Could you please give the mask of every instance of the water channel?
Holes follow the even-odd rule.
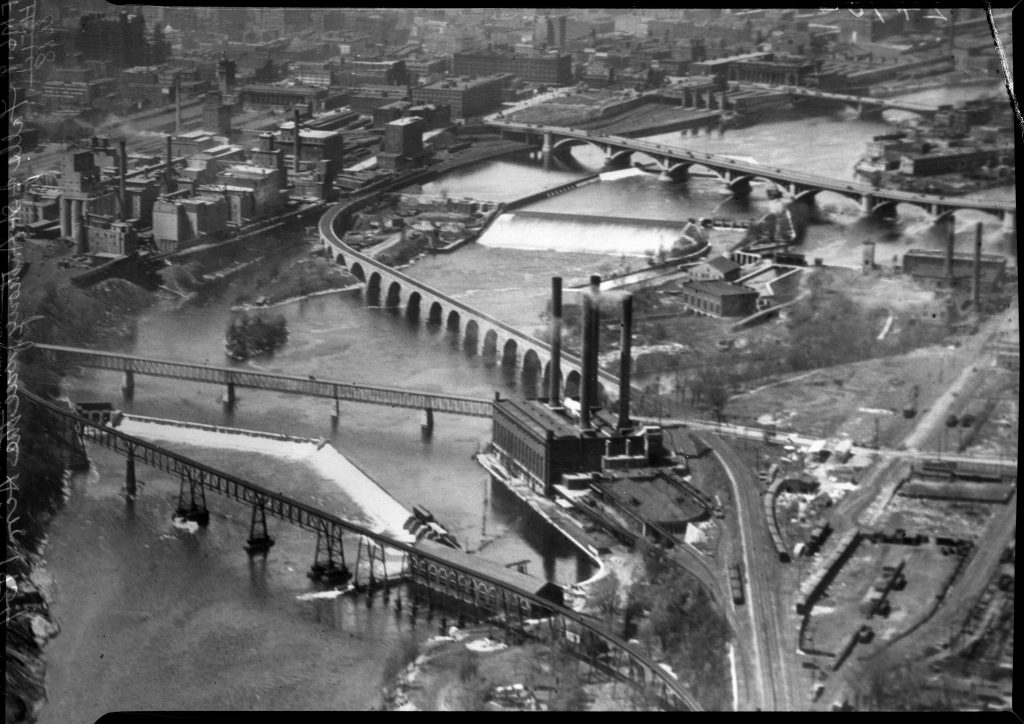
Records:
[[[98,474],[77,483],[66,510],[53,522],[46,556],[57,586],[54,611],[64,630],[47,648],[49,701],[40,718],[44,724],[89,719],[114,709],[364,709],[375,704],[383,660],[410,625],[383,608],[350,598],[298,600],[312,588],[304,574],[313,556],[310,537],[277,526],[278,543],[265,565],[250,566],[240,547],[248,525],[245,510],[224,506],[206,530],[190,536],[170,526],[177,487],[147,470],[141,476],[150,481],[132,514],[118,496],[124,461],[97,453]],[[424,505],[452,529],[463,545],[503,564],[527,559],[530,572],[569,584],[585,571],[574,550],[489,480],[471,457],[490,437],[490,421],[438,415],[433,438],[421,438],[420,413],[365,405],[343,405],[337,428],[330,428],[331,402],[245,390],[229,414],[219,402],[222,389],[139,376],[134,399],[122,407],[140,414],[314,437],[323,436],[406,506]],[[399,315],[366,307],[357,293],[315,297],[281,307],[291,332],[288,344],[273,356],[246,363],[254,369],[371,384],[393,385],[482,397],[516,393],[512,381],[477,357],[467,357],[444,333],[413,325]],[[601,224],[511,218],[456,254],[421,258],[407,273],[525,330],[539,327],[551,274],[561,274],[569,283],[624,266],[645,266],[644,252],[658,243],[651,230]],[[230,252],[241,257],[267,257],[183,308],[168,299],[141,315],[135,338],[123,352],[224,366],[223,334],[239,285],[250,284],[272,264],[285,265],[313,250],[311,229],[294,227]],[[868,139],[892,127],[836,115],[791,116],[717,136],[657,135],[651,141],[756,159],[760,163],[849,179]],[[744,201],[722,195],[718,180],[694,175],[686,182],[661,182],[656,175],[637,174],[599,183],[535,204],[530,209],[676,220],[702,216],[757,218],[769,209],[763,185]],[[823,193],[817,203],[834,222],[811,226],[805,244],[809,256],[827,256],[828,263],[857,265],[862,240],[879,242],[879,259],[928,242],[918,238],[928,224],[923,212],[900,206],[901,217],[889,222],[859,221],[854,203]],[[577,166],[544,170],[538,161],[525,158],[482,163],[426,185],[424,193],[507,201],[597,170],[602,159],[592,148],[574,149]],[[296,469],[293,476],[261,470],[258,460],[222,456],[239,475],[272,475],[275,489],[331,505],[328,485]],[[88,370],[67,381],[72,399],[120,400],[119,375]],[[969,249],[968,225],[984,219],[987,240],[1000,225],[993,217],[958,213],[961,248]],[[722,247],[737,239],[736,232],[714,232],[713,244]],[[203,458],[217,466],[218,453],[206,450]],[[225,504],[211,498],[214,512]]]

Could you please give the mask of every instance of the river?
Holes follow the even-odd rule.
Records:
[[[53,610],[64,631],[47,648],[49,701],[40,720],[44,724],[90,720],[114,709],[365,709],[374,704],[384,659],[410,625],[378,605],[367,609],[361,600],[303,601],[296,597],[312,588],[304,574],[314,555],[311,537],[275,525],[277,543],[264,568],[250,567],[240,545],[249,524],[244,511],[212,499],[210,528],[190,536],[170,526],[177,485],[143,468],[139,475],[148,482],[132,514],[119,496],[124,462],[95,451],[99,474],[77,481],[68,505],[52,524],[46,556],[57,586]],[[530,572],[569,584],[584,572],[575,551],[500,488],[494,489],[471,457],[491,436],[487,420],[438,415],[432,438],[420,436],[421,412],[343,403],[337,428],[330,428],[331,402],[242,389],[232,412],[224,411],[217,387],[137,376],[135,398],[122,406],[139,414],[325,438],[407,507],[424,504],[468,547],[504,564],[527,559]],[[254,369],[361,383],[403,386],[482,397],[516,392],[501,370],[454,348],[445,333],[427,330],[385,310],[367,308],[357,293],[320,296],[278,308],[288,319],[290,342],[273,356],[244,364]],[[605,224],[509,218],[457,253],[421,258],[408,273],[513,325],[539,328],[551,274],[561,274],[569,283],[626,266],[644,266],[643,253],[663,242],[653,231]],[[219,365],[229,364],[222,345],[230,307],[243,286],[256,284],[269,266],[288,264],[314,248],[310,229],[280,229],[224,254],[264,259],[180,309],[169,299],[140,315],[136,337],[122,348],[128,353]],[[867,140],[892,128],[839,114],[802,118],[791,116],[717,136],[653,135],[656,142],[752,158],[761,163],[849,179]],[[530,209],[673,220],[704,216],[755,218],[769,210],[762,185],[745,201],[724,196],[716,179],[694,175],[686,182],[664,182],[650,174],[628,174],[537,203]],[[826,256],[828,263],[858,265],[862,240],[879,242],[878,258],[929,242],[918,235],[928,226],[923,214],[907,207],[894,222],[861,221],[852,202],[822,193],[817,204],[833,221],[811,226],[804,244],[808,256]],[[602,159],[589,148],[573,150],[578,165],[547,170],[528,158],[484,162],[423,186],[424,193],[507,201],[597,170]],[[69,395],[78,400],[120,400],[118,374],[88,370],[68,380]],[[315,499],[324,489],[297,469],[293,475],[271,474],[277,489]],[[223,456],[239,474],[270,475],[258,462]],[[973,214],[957,214],[961,248],[967,251]],[[735,232],[715,231],[712,244],[721,249],[738,238]],[[984,219],[988,244],[998,222]]]

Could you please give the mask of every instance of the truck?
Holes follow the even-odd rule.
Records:
[[[743,604],[745,600],[743,585],[743,576],[741,564],[737,562],[732,565],[730,569],[730,588],[734,604],[739,605]]]

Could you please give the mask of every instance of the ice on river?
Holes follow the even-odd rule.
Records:
[[[172,445],[176,443],[216,449],[224,449],[268,455],[306,465],[324,478],[332,481],[351,498],[364,518],[371,522],[366,526],[374,531],[404,542],[414,542],[414,537],[403,528],[411,514],[385,490],[329,444],[321,445],[316,441],[286,440],[281,437],[253,431],[241,431],[227,432],[192,423],[144,421],[126,415],[118,429],[125,434]]]

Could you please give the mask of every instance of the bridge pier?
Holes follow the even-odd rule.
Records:
[[[126,370],[124,373],[124,380],[121,388],[122,394],[125,399],[133,399],[135,385],[134,384],[134,373],[130,370]]]
[[[1001,231],[1004,236],[1016,236],[1016,218],[1015,210],[1008,210],[1004,212]]]
[[[434,418],[433,411],[430,407],[423,410],[423,422],[421,425],[421,432],[424,437],[428,438],[432,435],[434,428]]]
[[[183,520],[195,522],[205,528],[209,522],[209,512],[206,505],[205,492],[202,478],[205,474],[200,472],[201,479],[197,482],[193,480],[190,471],[186,470],[180,481],[178,506],[175,515]],[[186,484],[188,488],[188,498],[187,505],[185,492]]]
[[[335,388],[334,393],[334,411],[330,416],[331,424],[332,428],[336,428],[339,422],[340,416],[340,409],[339,400],[337,392],[337,388]]]
[[[233,383],[228,383],[222,401],[226,406],[230,407],[234,405],[236,401],[235,386]]]
[[[541,152],[543,158],[547,159],[551,157],[553,144],[552,141],[552,136],[551,132],[545,132],[543,135],[543,142]]]
[[[246,542],[245,549],[250,557],[261,554],[265,557],[275,542],[273,538],[269,536],[266,521],[265,506],[262,498],[258,503],[253,505],[249,537]]]
[[[134,453],[134,448],[129,446],[127,451],[126,466],[126,479],[125,492],[126,502],[130,503],[134,502],[137,492],[137,486]]]
[[[874,197],[869,194],[866,194],[861,197],[860,206],[861,214],[865,216],[870,216],[873,212],[875,201]]]
[[[341,540],[335,538],[331,531],[322,525],[317,532],[317,539],[313,564],[307,575],[314,580],[323,580],[328,583],[344,583],[351,579],[352,575],[345,562],[344,551]],[[327,555],[327,562],[321,562],[321,551],[322,547]],[[340,566],[335,560],[335,553],[340,559]]]

